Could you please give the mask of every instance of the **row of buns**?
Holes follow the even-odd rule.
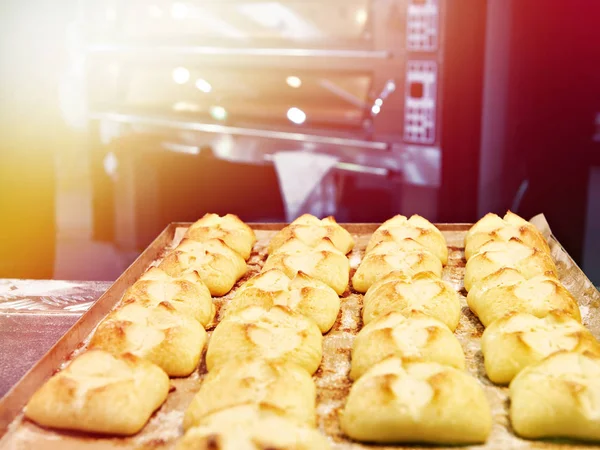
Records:
[[[331,329],[339,313],[341,294],[347,290],[350,271],[347,254],[355,246],[351,235],[332,218],[320,220],[305,214],[275,236],[268,247],[268,257],[262,272],[242,285],[220,310],[220,321],[210,337],[205,360],[209,371],[184,416],[185,435],[178,443],[178,449],[329,449],[328,441],[316,428],[314,373],[322,359],[322,334]],[[364,293],[362,315],[364,326],[354,340],[350,377],[354,382],[339,421],[345,434],[356,440],[383,443],[419,442],[461,444],[485,442],[491,427],[491,413],[480,385],[464,371],[465,356],[453,332],[461,319],[459,294],[440,277],[449,255],[443,235],[423,217],[396,217],[383,224],[372,236],[362,262],[351,281],[355,291]],[[235,216],[208,214],[188,229],[184,239],[158,266],[150,269],[126,292],[117,308],[99,325],[87,350],[54,376],[33,396],[25,410],[26,417],[50,427],[126,436],[138,432],[165,400],[170,389],[169,376],[186,376],[196,368],[209,336],[205,330],[216,322],[212,296],[224,296],[247,271],[246,263],[256,240],[253,230]],[[582,324],[578,304],[557,278],[557,270],[544,237],[530,224],[510,212],[503,218],[488,214],[470,230],[465,241],[467,303],[486,328],[482,340],[486,372],[493,383],[510,384],[512,425],[518,435],[529,438],[562,437],[600,441],[600,345]]]
[[[316,389],[312,376],[317,371],[322,359],[322,335],[332,328],[340,308],[340,295],[347,289],[349,274],[349,264],[346,254],[355,244],[350,234],[331,218],[321,220],[305,214],[279,232],[272,240],[268,248],[269,255],[261,273],[242,284],[230,301],[224,305],[221,320],[212,333],[206,356],[207,374],[184,416],[185,434],[178,444],[178,450],[197,449],[239,449],[248,448],[329,449],[329,442],[316,428]]]
[[[354,381],[340,418],[340,425],[345,434],[358,441],[384,443],[468,444],[485,442],[491,428],[491,412],[483,391],[477,381],[465,372],[465,357],[462,347],[453,332],[457,327],[460,319],[460,303],[458,293],[441,278],[443,265],[448,262],[448,250],[442,233],[426,219],[416,215],[409,218],[397,216],[385,222],[376,230],[367,246],[364,257],[352,280],[355,291],[364,292],[362,317],[364,326],[355,338],[352,350],[350,378]]]
[[[119,435],[127,435],[137,433],[166,398],[170,388],[169,377],[188,376],[196,369],[207,341],[206,328],[214,321],[215,311],[212,295],[225,295],[246,271],[246,261],[256,240],[253,231],[236,216],[207,214],[192,226],[181,243],[163,259],[157,267],[152,267],[126,291],[116,308],[101,322],[91,338],[87,350],[48,381],[33,395],[25,409],[25,416],[42,425],[55,428]]]
[[[540,232],[530,223],[509,211],[503,218],[493,214],[486,215],[470,229],[465,238],[465,255],[467,259],[465,285],[468,290],[467,302],[470,308],[486,328],[481,342],[485,368],[489,379],[496,384],[508,384],[511,399],[510,414],[513,429],[521,436],[528,438],[569,438],[600,441],[600,343],[581,323],[581,315],[577,302],[557,278],[557,269],[546,241]]]

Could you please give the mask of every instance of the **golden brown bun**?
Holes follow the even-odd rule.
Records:
[[[355,290],[359,292],[364,293],[377,281],[394,271],[404,272],[408,276],[413,276],[421,272],[431,272],[440,278],[442,273],[442,264],[436,256],[412,239],[407,239],[400,243],[392,242],[382,242],[373,247],[369,253],[365,255],[360,265],[352,278],[352,283]]]
[[[314,428],[299,424],[285,417],[280,411],[265,406],[243,405],[221,411],[210,416],[203,421],[202,425],[189,429],[178,443],[177,450],[330,450],[327,439]]]
[[[170,276],[177,277],[189,272],[196,271],[213,296],[221,296],[226,294],[231,290],[235,283],[239,279],[246,273],[247,267],[243,258],[229,247],[221,240],[215,239],[200,243],[190,239],[184,239],[176,249],[166,256],[159,266],[163,270]]]
[[[464,281],[464,285],[467,291],[471,289],[473,285],[502,268],[510,268],[515,269],[523,274],[527,279],[537,275],[557,276],[556,267],[552,258],[548,253],[537,249],[528,247],[516,238],[511,238],[508,242],[494,241],[487,243],[481,247],[479,252],[471,257],[466,264]]]
[[[403,313],[414,310],[423,312],[443,322],[453,331],[458,327],[461,311],[458,293],[447,283],[431,272],[421,272],[411,277],[402,272],[394,271],[374,283],[365,294],[363,302],[363,321],[365,325],[389,311],[395,311]]]
[[[310,247],[318,245],[323,238],[328,238],[338,250],[345,254],[349,253],[354,246],[354,241],[349,232],[337,224],[334,217],[328,217],[321,220],[314,216],[309,214],[304,214],[296,219],[289,225],[277,233],[270,242],[268,249],[269,254],[274,252],[291,238],[297,239]]]
[[[519,216],[509,211],[504,215],[504,219],[495,214],[489,213],[477,222],[467,233],[465,239],[465,256],[467,260],[479,251],[482,246],[491,241],[507,242],[512,238],[517,238],[529,247],[536,248],[546,253],[550,254],[548,243],[536,227]]]
[[[250,404],[265,405],[280,410],[283,415],[299,423],[315,426],[316,422],[315,411],[316,389],[311,376],[303,369],[296,365],[288,363],[281,364],[260,360],[247,359],[241,361],[235,360],[212,371],[205,377],[199,391],[186,411],[184,418],[184,430],[201,424],[203,418],[218,411],[244,404]]]
[[[417,311],[413,311],[406,316],[398,312],[390,312],[374,320],[363,328],[357,335],[353,345],[350,378],[355,380],[362,376],[366,371],[380,362],[392,356],[400,357],[405,362],[413,361],[434,362],[455,367],[459,369],[465,369],[465,358],[461,345],[451,331],[443,323],[432,317]]]
[[[90,343],[90,348],[101,349],[116,355],[127,353],[146,359],[162,368],[168,375],[176,377],[189,375],[197,366],[207,338],[204,328],[193,318],[184,316],[167,303],[162,303],[155,307],[144,307],[134,302],[123,306],[112,313],[100,324]]]
[[[205,214],[202,218],[190,226],[186,233],[185,237],[199,242],[205,242],[214,239],[220,239],[232,249],[246,260],[249,259],[253,246],[257,240],[254,231],[237,216],[232,214],[228,214],[221,217],[216,214]]]
[[[78,357],[65,369],[50,378],[31,398],[25,409],[25,416],[43,426],[54,428],[117,435],[131,435],[141,430],[155,410],[166,400],[169,389],[169,379],[166,373],[155,365],[129,354],[117,356],[98,350],[91,350]]]
[[[206,357],[207,368],[210,371],[223,365],[233,359],[260,358],[273,363],[295,363],[312,374],[316,371],[321,361],[322,353],[322,334],[314,321],[283,306],[275,306],[269,309],[265,309],[257,306],[250,306],[230,315],[221,321],[212,334]]]
[[[490,432],[492,424],[491,412],[482,388],[476,380],[462,371],[452,367],[432,362],[403,363],[401,358],[389,358],[373,367],[353,384],[344,409],[340,417],[341,429],[351,438],[360,441],[383,443],[473,444],[485,442]]]
[[[448,256],[448,251],[445,239],[439,229],[438,229],[426,219],[418,215],[411,216],[410,219],[402,215],[398,215],[383,223],[373,234],[366,248],[366,253],[370,252],[375,246],[381,242],[395,242],[400,243],[406,239],[412,239],[423,246],[436,256],[441,261],[444,266],[447,262]]]
[[[215,315],[215,309],[210,292],[196,272],[185,273],[180,277],[171,277],[161,269],[154,267],[146,272],[132,287],[127,290],[123,297],[122,304],[136,302],[146,307],[155,306],[163,302],[168,302],[179,312],[186,316],[196,318],[204,328],[212,321]]]
[[[600,356],[600,344],[589,331],[577,321],[559,311],[552,311],[542,318],[526,313],[511,313],[495,321],[484,331],[481,343],[487,375],[492,382],[502,384],[507,384],[524,368],[543,359],[556,352],[562,350],[580,353],[588,351]]]
[[[518,272],[512,269],[503,269],[475,286],[468,294],[467,302],[472,312],[477,315],[482,323],[486,327],[496,320],[512,312],[528,313],[540,318],[545,316],[553,310],[559,310],[581,323],[581,315],[576,301],[566,288],[555,278],[541,275],[528,279]]]
[[[512,426],[516,433],[525,438],[535,439],[544,438],[568,438],[595,441],[600,441],[600,357],[589,353],[582,354],[574,352],[558,352],[539,362],[526,368],[517,375],[510,384],[510,415]]]
[[[230,314],[249,306],[259,306],[268,309],[276,305],[288,306],[291,310],[298,312],[315,321],[323,333],[327,332],[333,325],[337,317],[340,307],[340,300],[336,292],[324,283],[314,279],[299,271],[291,281],[281,270],[273,269],[257,275],[246,282],[237,290],[234,298],[227,306],[225,314]]]
[[[350,267],[348,258],[334,246],[328,238],[323,239],[313,247],[308,246],[298,239],[292,238],[282,245],[268,257],[262,271],[274,269],[282,270],[289,278],[294,278],[298,272],[302,272],[311,277],[323,282],[329,286],[340,296],[345,290],[348,284]]]

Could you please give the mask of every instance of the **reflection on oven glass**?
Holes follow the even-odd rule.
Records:
[[[115,80],[109,69],[105,69],[105,76],[97,78],[92,93],[92,105],[96,110],[109,109],[120,109],[133,110],[142,114],[169,113],[193,114],[196,120],[228,120],[232,123],[247,120],[272,123],[319,124],[334,124],[353,127],[360,127],[365,114],[370,112],[373,104],[369,97],[373,74],[346,72],[290,71],[283,69],[258,70],[243,68],[201,68],[197,66],[151,67],[139,65],[120,69],[127,74],[121,78],[120,94],[114,96],[111,104],[107,92]],[[290,108],[296,108],[303,113],[292,112],[290,118]]]
[[[179,1],[173,2],[157,0],[149,4],[146,0],[135,0],[128,3],[125,27],[129,36],[138,38],[149,37],[182,36],[233,40],[240,44],[259,41],[271,42],[282,41],[294,41],[300,43],[308,43],[326,39],[356,40],[367,38],[370,8],[368,0],[332,0],[325,2],[304,0],[278,1]]]

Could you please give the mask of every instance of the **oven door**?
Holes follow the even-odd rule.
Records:
[[[192,122],[201,127],[223,126],[244,129],[246,134],[268,132],[291,133],[320,137],[342,138],[363,141],[369,146],[375,140],[382,149],[402,140],[401,124],[404,105],[404,84],[387,79],[388,66],[357,64],[354,70],[328,69],[317,67],[309,68],[291,65],[287,67],[240,66],[233,64],[207,65],[200,59],[170,61],[166,60],[143,61],[127,59],[91,59],[89,70],[89,105],[93,114],[104,113],[129,114],[146,118]]]
[[[405,47],[405,32],[409,0],[330,0],[326,1],[308,0],[282,0],[278,1],[258,0],[183,0],[179,1],[157,0],[150,2],[143,0],[85,0],[85,11],[91,43],[111,43],[126,45],[193,46],[206,49],[265,49],[323,49],[343,51],[377,51],[396,52]]]

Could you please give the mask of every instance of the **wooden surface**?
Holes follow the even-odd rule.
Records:
[[[104,438],[44,429],[22,418],[21,411],[28,398],[76,350],[95,327],[117,303],[125,289],[172,246],[176,232],[183,224],[171,224],[140,257],[54,347],[33,368],[0,403],[0,414],[3,438],[0,442],[0,448],[32,449],[37,448],[75,449],[136,448],[173,448],[182,431],[181,423],[184,411],[199,387],[206,370],[203,362],[190,377],[171,380],[175,390],[138,436],[127,438]],[[508,422],[506,388],[494,386],[485,376],[479,341],[483,328],[466,306],[463,286],[464,266],[463,240],[469,225],[465,224],[439,225],[447,241],[449,249],[449,264],[444,269],[444,278],[461,294],[462,316],[456,334],[465,351],[468,371],[480,381],[491,404],[494,416],[494,428],[487,445],[478,447],[498,450],[508,448],[560,448],[581,449],[587,446],[525,441],[514,436]],[[347,376],[350,365],[350,351],[354,337],[361,328],[362,295],[348,289],[343,295],[340,313],[331,331],[324,336],[324,356],[320,369],[315,375],[318,396],[317,411],[320,429],[329,436],[334,449],[395,448],[371,446],[355,443],[345,438],[339,429],[337,415],[350,388],[350,381]],[[558,265],[560,278],[574,294],[581,305],[585,324],[600,338],[600,295],[555,240],[551,238],[551,248]],[[260,270],[266,258],[266,246],[281,224],[252,225],[257,232],[258,242],[249,261],[249,271],[236,287]],[[377,226],[372,224],[350,224],[345,226],[354,236],[357,246],[349,256],[353,273],[361,259],[368,239]],[[235,289],[227,296],[214,300],[217,308],[229,300]],[[12,422],[8,434],[5,428]]]

